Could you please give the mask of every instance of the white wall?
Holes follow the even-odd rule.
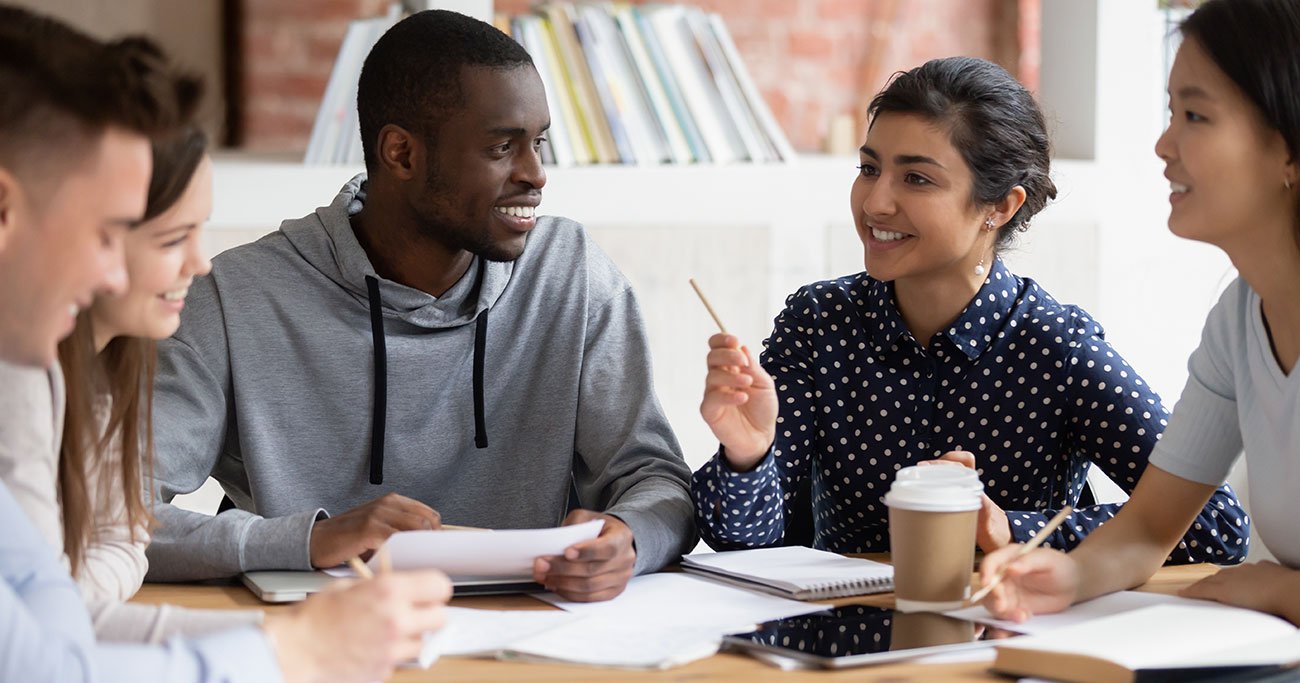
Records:
[[[861,271],[863,251],[852,224],[848,196],[858,162],[852,157],[809,157],[793,165],[746,165],[675,168],[618,167],[550,169],[542,211],[579,220],[622,269],[638,292],[650,336],[658,395],[684,447],[688,463],[695,468],[715,452],[716,443],[698,415],[707,338],[717,330],[686,282],[695,276],[730,329],[757,351],[788,294],[805,283]],[[356,169],[220,158],[214,168],[217,203],[205,241],[211,253],[264,235],[283,218],[301,216],[326,203]],[[1016,270],[1034,276],[1060,298],[1094,308],[1097,301],[1097,226],[1086,206],[1096,177],[1088,163],[1062,162],[1056,170],[1057,180],[1070,200],[1046,212],[1007,259]]]

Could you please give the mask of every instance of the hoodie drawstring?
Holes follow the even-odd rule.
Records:
[[[475,443],[477,448],[482,449],[489,447],[486,430],[484,404],[484,360],[488,318],[489,309],[485,309],[479,314],[476,326],[474,353],[473,380],[473,392],[475,416]]]
[[[366,275],[373,345],[374,391],[369,479],[371,484],[382,484],[387,402],[387,358],[381,296],[377,277]],[[477,317],[475,332],[473,368],[473,392],[475,431],[475,444],[478,449],[488,448],[484,403],[484,360],[487,332],[488,310],[484,309]],[[486,268],[482,267],[479,273],[479,290]]]
[[[370,317],[372,331],[374,363],[373,404],[370,464],[369,480],[371,484],[383,484],[383,462],[385,438],[387,388],[387,364],[385,336],[383,324],[382,303],[378,280],[372,276],[366,276],[369,297]]]

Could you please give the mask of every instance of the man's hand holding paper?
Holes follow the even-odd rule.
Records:
[[[579,602],[593,602],[611,599],[622,593],[633,574],[636,557],[633,533],[623,521],[614,516],[578,509],[569,513],[564,522],[565,526],[601,519],[605,522],[600,534],[594,539],[576,543],[566,548],[562,556],[541,557],[534,561],[533,572],[534,580],[568,600]]]
[[[312,531],[310,541],[310,554],[312,565],[319,568],[334,567],[356,556],[366,558],[386,542],[391,535],[399,531],[422,530],[435,530],[441,528],[441,519],[437,511],[418,501],[395,493],[389,493],[337,516],[317,521]]]

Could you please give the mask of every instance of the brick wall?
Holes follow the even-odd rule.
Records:
[[[693,4],[722,14],[756,82],[797,149],[821,150],[832,116],[848,115],[859,121],[866,102],[891,74],[935,57],[960,54],[984,57],[1002,64],[1032,87],[1037,83],[1038,0],[693,0]],[[349,19],[382,14],[390,3],[386,0],[258,0],[245,3],[245,147],[258,150],[299,151],[306,147],[315,113]],[[527,11],[532,0],[495,0],[497,12],[516,13]]]

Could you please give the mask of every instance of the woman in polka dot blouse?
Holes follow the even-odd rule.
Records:
[[[1015,276],[996,255],[1056,193],[1048,174],[1050,151],[1042,115],[1030,94],[1003,69],[982,59],[936,59],[897,77],[869,106],[870,126],[849,203],[865,252],[866,272],[805,286],[788,298],[759,361],[730,334],[712,337],[702,414],[722,444],[717,454],[694,474],[692,485],[701,535],[716,550],[805,544],[837,552],[888,551],[887,509],[881,501],[897,469],[940,457],[980,469],[986,492],[977,542],[985,552],[1029,539],[1062,505],[1077,505],[1092,462],[1121,486],[1131,492],[1169,416],[1157,395],[1107,342],[1101,326],[1077,306],[1059,303],[1031,279]],[[1219,488],[1168,559],[1173,562],[1241,563],[1247,552],[1249,521],[1229,487]],[[1067,550],[1115,514],[1120,504],[1080,506],[1046,543]]]

